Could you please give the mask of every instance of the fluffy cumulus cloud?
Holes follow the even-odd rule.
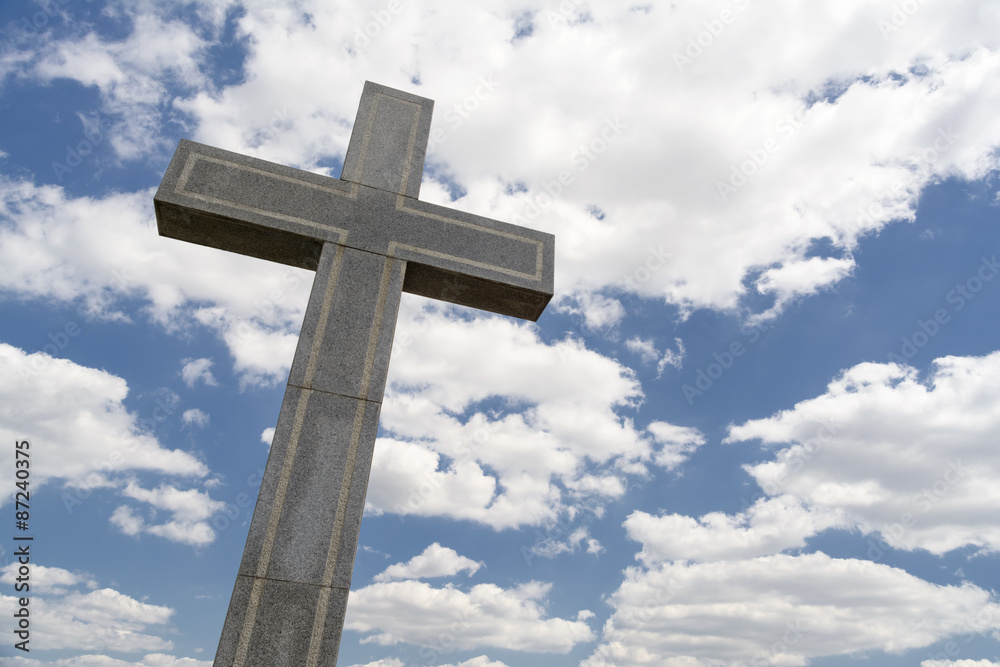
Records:
[[[160,653],[151,653],[136,661],[117,659],[102,655],[84,655],[50,661],[43,661],[18,657],[10,658],[0,658],[0,666],[5,667],[210,667],[213,662],[184,658],[180,658]]]
[[[808,538],[825,529],[846,526],[845,522],[833,513],[810,512],[791,496],[759,500],[744,512],[734,515],[717,512],[707,514],[697,519],[677,514],[654,516],[642,511],[633,512],[624,523],[629,538],[644,544],[636,558],[647,564],[665,561],[702,561],[735,560],[778,553],[785,550],[804,547]]]
[[[534,557],[553,558],[564,553],[574,553],[582,548],[589,554],[598,555],[605,550],[599,540],[590,536],[589,528],[582,526],[572,531],[564,541],[559,539],[564,526],[558,524],[548,528],[544,534],[541,530],[536,530],[537,541],[529,547],[527,546],[521,548],[522,555],[525,559],[526,563],[530,565]]]
[[[141,533],[149,533],[175,542],[199,546],[204,546],[214,541],[216,534],[209,523],[209,519],[224,508],[225,504],[210,497],[208,493],[193,489],[182,490],[170,485],[162,484],[156,489],[145,489],[132,481],[122,490],[122,496],[149,504],[153,518],[158,510],[170,512],[169,520],[163,523],[148,522],[129,505],[120,505],[111,516],[111,523],[128,535],[135,536]]]
[[[655,664],[671,667],[713,667],[719,665],[804,665],[814,657],[872,651],[896,653],[931,645],[944,637],[1000,631],[1000,607],[988,592],[972,585],[939,586],[892,567],[868,561],[835,559],[820,553],[795,556],[781,555],[742,560],[705,563],[659,563],[648,568],[629,568],[622,585],[609,599],[615,611],[604,626],[601,646],[583,663],[584,667],[627,667]]]
[[[147,471],[183,478],[199,479],[208,476],[208,469],[198,458],[185,451],[164,449],[154,436],[145,431],[142,420],[122,404],[129,390],[125,380],[105,371],[90,368],[41,352],[30,353],[0,342],[0,375],[11,380],[0,385],[0,436],[11,442],[30,433],[35,441],[46,445],[32,449],[33,471],[32,480],[37,486],[53,479],[61,479],[71,488],[90,489],[114,485],[114,480],[131,471]],[[13,448],[0,452],[0,460],[13,469]]]
[[[137,160],[151,152],[166,150],[168,143],[160,130],[171,99],[178,89],[192,91],[212,86],[200,64],[229,2],[191,2],[196,9],[197,23],[187,23],[171,15],[171,8],[163,3],[140,3],[111,2],[105,9],[106,15],[130,23],[131,31],[121,39],[107,39],[93,32],[81,32],[73,38],[60,40],[36,39],[31,41],[21,75],[49,82],[59,79],[71,79],[99,91],[101,99],[101,127],[83,134],[81,138],[98,136],[110,142],[119,158],[125,160]]]
[[[212,359],[204,358],[197,359],[184,359],[181,375],[185,383],[190,387],[194,387],[196,383],[200,381],[209,386],[215,386],[218,384],[211,370],[213,363]]]
[[[584,621],[546,617],[545,604],[551,585],[532,582],[506,590],[492,584],[479,584],[465,592],[453,587],[436,588],[423,581],[378,582],[352,592],[344,628],[364,634],[362,643],[393,645],[403,642],[421,647],[423,657],[439,656],[452,651],[490,647],[538,653],[568,653],[576,644],[593,640],[593,632]]]
[[[159,636],[171,632],[170,624],[174,609],[141,601],[111,588],[99,588],[96,581],[88,575],[69,572],[60,568],[34,564],[32,568],[31,615],[32,646],[41,646],[47,649],[94,653],[115,652],[161,652],[173,649],[172,642]],[[91,655],[66,662],[56,661],[53,665],[105,665],[117,667],[119,663],[101,655]],[[164,654],[164,661],[122,662],[121,666],[136,664],[145,667],[192,665],[204,663],[170,662]],[[5,617],[11,618],[18,604],[15,596],[0,596],[0,607]],[[4,582],[14,574],[9,565],[2,576]],[[35,665],[34,661],[10,662],[14,665]],[[51,663],[37,662],[43,666]]]
[[[216,537],[206,520],[223,505],[198,488],[180,488],[208,482],[209,469],[192,453],[164,448],[148,430],[148,425],[123,405],[129,388],[124,380],[105,371],[88,368],[43,352],[30,353],[0,342],[0,375],[12,379],[0,388],[0,436],[12,441],[31,433],[32,481],[36,486],[59,481],[64,487],[60,494],[67,511],[73,512],[101,489],[148,504],[152,510],[168,510],[173,516],[167,523],[146,525],[145,520],[128,506],[119,506],[109,518],[111,523],[132,536],[145,531],[184,544],[205,545]],[[138,473],[154,473],[168,479],[155,492],[142,489],[129,479]],[[0,459],[13,468],[13,448],[0,453]]]
[[[687,62],[687,46],[723,8],[688,4],[639,8],[606,1],[530,6],[500,3],[491,13],[448,5],[449,21],[427,20],[445,5],[404,5],[386,26],[362,32],[381,3],[334,6],[313,1],[295,12],[266,2],[249,7],[237,26],[242,35],[252,35],[246,68],[256,74],[215,94],[203,92],[176,102],[194,120],[195,138],[318,170],[325,157],[344,155],[360,85],[356,71],[391,85],[412,88],[438,102],[431,162],[453,176],[465,193],[453,205],[556,232],[559,290],[589,295],[612,286],[687,307],[732,307],[749,287],[773,296],[775,312],[789,301],[832,284],[851,272],[856,239],[896,219],[912,218],[919,189],[940,176],[980,177],[995,165],[1000,126],[993,114],[996,92],[980,84],[998,72],[997,11],[970,0],[946,7],[924,5],[898,30],[883,40],[878,23],[892,16],[892,1],[819,4],[804,11],[793,2],[761,7],[738,1],[730,5],[733,21]],[[606,297],[585,296],[579,309],[589,325],[601,326],[617,318]],[[831,239],[838,257],[810,258],[809,248],[816,239]],[[445,201],[452,190],[429,177],[424,196]],[[319,75],[332,84],[320,91],[312,83]],[[550,72],[561,71],[560,85],[552,86]],[[399,43],[416,43],[413,50],[398,50]]]
[[[994,407],[1000,402],[1000,352],[982,357],[946,357],[935,360],[931,371],[922,379],[915,369],[895,364],[864,363],[847,370],[829,384],[825,393],[772,416],[732,426],[727,439],[732,442],[756,439],[775,448],[774,458],[745,468],[766,492],[794,498],[818,513],[835,512],[865,532],[879,533],[880,540],[897,549],[925,549],[938,555],[968,545],[990,553],[1000,550],[1000,532],[993,512],[1000,498],[995,481],[1000,473],[995,437],[1000,427],[1000,416]]]
[[[699,517],[633,511],[624,524],[629,537],[643,545],[637,556],[641,564],[628,570],[621,588],[609,599],[614,612],[604,628],[601,647],[583,664],[591,667],[655,664],[678,665],[801,665],[816,657],[867,651],[899,653],[955,636],[982,633],[1000,636],[1000,608],[993,594],[971,584],[941,587],[877,562],[830,558],[821,552],[798,554],[809,538],[830,527],[878,534],[869,557],[878,562],[887,548],[924,549],[939,555],[969,545],[989,553],[997,550],[995,481],[998,473],[994,437],[1000,426],[995,408],[1000,400],[1000,352],[982,357],[947,357],[936,360],[925,378],[906,365],[865,363],[847,370],[829,384],[825,393],[770,417],[730,426],[728,442],[759,440],[774,453],[745,469],[765,492],[752,506],[732,516],[718,511]]]
[[[485,656],[479,656],[460,663],[442,665],[439,667],[508,667],[500,661],[493,661]],[[398,659],[392,658],[380,660],[362,665],[354,665],[351,667],[408,667],[406,663]]]
[[[405,2],[384,26],[370,23],[383,2],[333,4],[310,0],[291,7],[272,2],[252,3],[236,17],[235,34],[245,48],[244,75],[232,83],[211,84],[205,52],[224,22],[229,2],[198,2],[196,28],[157,3],[114,4],[131,29],[113,40],[83,30],[67,41],[34,40],[6,67],[18,77],[46,82],[69,78],[95,90],[118,131],[108,132],[117,157],[129,161],[148,151],[166,152],[157,130],[167,119],[184,118],[186,134],[197,140],[322,172],[345,153],[363,76],[422,94],[438,101],[424,197],[494,217],[522,222],[557,233],[557,287],[561,295],[573,293],[588,327],[609,327],[622,317],[620,302],[600,293],[616,288],[690,308],[732,308],[749,288],[773,296],[772,316],[788,302],[833,284],[851,272],[857,239],[896,219],[912,219],[920,189],[941,177],[979,178],[996,166],[1000,134],[995,87],[982,85],[1000,72],[1000,11],[975,0],[924,6],[895,26],[892,1],[819,3],[804,10],[795,3],[707,7],[694,3],[640,8],[604,0],[556,5],[498,2],[488,14],[474,5]],[[246,268],[206,282],[205,270],[248,267],[211,250],[211,262],[184,261],[191,273],[170,270],[164,242],[150,236],[134,253],[115,252],[137,238],[128,233],[109,245],[99,233],[83,244],[81,262],[69,262],[80,285],[108,284],[101,274],[127,257],[154,259],[138,279],[153,303],[158,312],[200,299],[228,307],[200,314],[233,347],[238,367],[257,381],[273,380],[288,359],[268,363],[259,351],[275,344],[291,355],[284,325],[297,323],[300,310],[280,306],[238,335],[233,328],[255,312],[226,291],[240,287],[261,299],[253,283],[273,280],[274,274]],[[61,202],[61,228],[83,241],[79,217],[95,207],[149,208],[147,192],[135,198],[113,194],[100,201]],[[5,188],[6,198],[23,196],[33,218],[62,195],[16,183]],[[59,249],[46,252],[39,236],[21,246],[51,261]],[[820,258],[808,253],[818,239],[830,242],[836,256]],[[40,279],[69,292],[64,270]],[[707,21],[724,27],[697,49]],[[101,245],[115,262],[92,262]]]
[[[30,575],[31,592],[44,595],[65,595],[71,587],[84,586],[89,589],[97,589],[97,581],[88,575],[73,572],[60,568],[41,565],[32,565]],[[0,571],[0,580],[13,588],[17,583],[19,562],[12,562]]]
[[[678,465],[699,442],[697,432],[678,431],[671,439],[657,436],[662,427],[650,427],[650,434],[636,427],[628,413],[642,400],[641,388],[630,370],[570,339],[546,345],[533,327],[497,317],[470,321],[449,316],[439,310],[419,310],[417,301],[405,301],[390,370],[389,387],[380,417],[387,434],[376,446],[368,498],[369,511],[472,519],[499,528],[553,522],[563,510],[591,506],[622,495],[629,475],[646,473],[647,464]]]
[[[200,409],[193,408],[184,411],[182,414],[182,421],[187,425],[191,425],[201,427],[205,427],[209,424],[210,416]]]
[[[116,159],[169,154],[158,128],[182,118],[186,137],[324,173],[346,151],[363,76],[428,96],[438,102],[423,198],[557,234],[557,292],[588,328],[612,328],[625,314],[615,289],[665,301],[682,309],[735,307],[749,288],[774,297],[763,317],[850,274],[857,239],[897,219],[912,219],[920,189],[942,177],[979,178],[995,167],[1000,134],[995,87],[981,85],[1000,73],[1000,11],[973,1],[924,6],[883,39],[891,1],[757,7],[736,1],[723,30],[693,55],[686,50],[718,13],[696,3],[638,8],[607,0],[552,6],[500,3],[488,14],[472,4],[405,3],[386,25],[365,31],[380,3],[333,4],[310,0],[293,7],[273,2],[254,3],[235,16],[234,33],[246,51],[243,77],[211,84],[205,51],[225,22],[227,2],[196,3],[197,28],[155,3],[113,4],[128,29],[112,39],[82,29],[69,40],[37,39],[3,71],[28,81],[74,80],[97,92]],[[566,341],[548,345],[531,339],[531,330],[492,318],[474,322],[428,314],[429,330],[453,345],[418,344],[424,356],[396,350],[393,388],[382,412],[393,433],[377,448],[370,510],[461,517],[503,527],[550,521],[567,508],[622,495],[626,474],[643,474],[648,463],[676,467],[693,443],[663,443],[619,414],[641,396],[637,383],[612,362]],[[243,385],[277,382],[288,370],[312,275],[308,273],[156,236],[148,191],[72,198],[58,186],[8,178],[0,183],[1,289],[18,296],[79,302],[91,316],[126,318],[117,300],[140,298],[147,316],[169,328],[206,326],[227,344]],[[502,373],[477,351],[490,348],[514,350],[525,367]],[[210,382],[203,360],[193,360],[185,380]],[[477,409],[477,403],[494,398],[508,404],[503,413]],[[661,356],[659,366],[680,365],[684,347]],[[816,240],[828,241],[834,257],[810,256]],[[632,349],[646,358],[656,349],[638,340]],[[135,529],[136,515],[122,512],[122,523]],[[992,545],[993,536],[976,535],[973,542]],[[94,119],[80,116],[82,133]]]
[[[287,375],[313,274],[305,270],[278,266],[236,254],[158,237],[153,216],[151,191],[109,195],[102,199],[69,197],[61,188],[0,179],[0,259],[8,269],[0,278],[0,291],[21,297],[55,300],[79,304],[82,318],[130,319],[117,305],[123,298],[137,298],[145,302],[144,315],[173,331],[195,326],[206,326],[228,345],[244,384],[270,383]],[[214,384],[210,359],[185,360],[181,372],[184,382]]]
[[[420,554],[405,563],[399,563],[392,565],[374,578],[378,582],[390,581],[394,579],[416,579],[454,576],[464,571],[470,576],[480,569],[482,564],[460,555],[455,550],[442,546],[438,543],[433,543]]]

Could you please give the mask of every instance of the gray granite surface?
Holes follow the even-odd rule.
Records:
[[[400,297],[402,291],[536,321],[553,295],[554,236],[418,200],[433,101],[368,82],[364,89],[341,179],[333,179],[182,139],[153,201],[160,235],[317,271],[214,666],[218,667],[335,666],[343,624]]]

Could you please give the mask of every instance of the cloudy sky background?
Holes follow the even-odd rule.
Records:
[[[977,667],[1000,666],[1000,448],[1000,282],[997,171],[1000,153],[1000,4],[970,0],[653,2],[563,1],[188,2],[49,0],[0,6],[0,474],[5,475],[0,602],[13,610],[13,441],[26,438],[32,445],[32,653],[20,653],[5,630],[0,666],[207,666],[215,653],[313,274],[157,236],[151,198],[180,137],[338,177],[365,79],[432,98],[436,104],[421,199],[556,234],[556,298],[536,325],[403,296],[339,665],[368,667],[679,666],[761,665]]]

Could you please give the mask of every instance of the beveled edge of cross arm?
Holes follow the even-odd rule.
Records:
[[[314,268],[323,242],[345,243],[348,230],[306,219],[258,209],[229,199],[220,199],[186,189],[188,175],[199,160],[218,163],[343,197],[345,204],[357,198],[357,186],[339,180],[184,139],[181,139],[154,197],[154,208],[160,235],[303,268]]]

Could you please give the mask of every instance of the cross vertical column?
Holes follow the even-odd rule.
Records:
[[[384,386],[406,265],[405,261],[328,242],[324,244],[243,557],[214,663],[215,667],[273,667],[279,665],[330,667],[336,664],[360,527]]]

